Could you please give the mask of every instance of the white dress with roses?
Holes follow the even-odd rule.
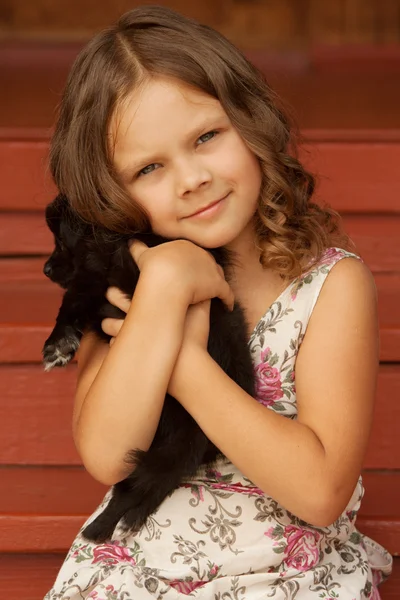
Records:
[[[363,492],[361,477],[345,511],[331,526],[322,528],[313,527],[301,521],[256,487],[225,458],[212,469],[203,470],[195,479],[184,483],[167,498],[137,534],[126,535],[117,527],[111,542],[103,544],[88,543],[79,533],[73,543],[53,587],[44,600],[143,600],[180,599],[186,596],[201,600],[251,600],[271,598],[278,600],[339,600],[379,599],[377,586],[391,571],[392,557],[379,545],[357,531],[355,522]],[[257,401],[288,418],[295,419],[297,414],[294,376],[296,357],[321,288],[332,267],[340,260],[353,255],[339,249],[331,248],[325,252],[317,266],[290,285],[269,308],[252,333],[249,344],[254,363],[257,382]],[[109,500],[109,493],[87,523],[93,520]]]

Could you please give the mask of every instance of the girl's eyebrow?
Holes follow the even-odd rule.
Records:
[[[155,152],[150,155],[136,158],[135,162],[132,164],[119,170],[119,174],[124,181],[130,181],[135,174],[146,166],[154,162]],[[185,135],[185,142],[187,142],[194,138],[197,139],[204,130],[211,130],[223,124],[222,122],[225,116],[221,114],[210,117],[208,117],[194,129],[192,131]]]

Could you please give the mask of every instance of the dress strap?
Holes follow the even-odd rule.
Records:
[[[295,301],[296,311],[301,312],[305,323],[307,323],[315,306],[324,283],[332,268],[341,260],[345,258],[354,258],[362,260],[359,256],[355,254],[342,249],[333,247],[325,250],[318,263],[313,265],[311,269],[307,271],[294,282],[291,293],[291,300]]]

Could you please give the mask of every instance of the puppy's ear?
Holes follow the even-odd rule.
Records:
[[[59,232],[61,220],[66,209],[68,209],[68,202],[67,198],[63,194],[59,194],[53,201],[48,204],[45,210],[45,214],[46,222],[50,230],[57,236]]]

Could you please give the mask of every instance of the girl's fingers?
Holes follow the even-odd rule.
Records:
[[[118,288],[114,287],[109,287],[106,292],[106,297],[109,302],[123,311],[127,313],[129,309],[131,304],[131,300]]]
[[[235,302],[234,294],[231,288],[227,282],[224,283],[222,292],[219,297],[224,302],[228,309],[232,311],[234,307],[234,300]]]
[[[103,332],[112,337],[116,337],[118,334],[121,328],[124,321],[121,319],[117,319],[107,318],[102,320],[101,325]]]
[[[132,256],[137,265],[139,266],[140,258],[143,253],[148,249],[148,246],[144,243],[140,241],[133,239],[128,242],[129,249]]]

